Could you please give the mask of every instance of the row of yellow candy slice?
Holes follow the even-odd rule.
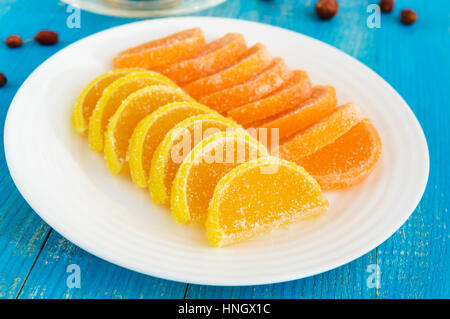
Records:
[[[269,156],[266,148],[249,135],[236,123],[225,118],[206,106],[199,104],[167,78],[157,73],[138,69],[119,69],[107,73],[93,80],[82,92],[75,105],[72,119],[77,132],[88,135],[91,149],[98,152],[104,151],[105,158],[112,174],[119,174],[129,169],[134,183],[140,187],[148,187],[153,201],[159,204],[170,205],[174,219],[179,223],[206,222],[207,237],[213,245],[220,246],[241,240],[266,231],[277,225],[288,223],[303,217],[325,211],[328,204],[317,183],[308,173],[294,164]],[[268,166],[277,168],[269,173],[260,168]],[[179,145],[187,146],[188,152],[180,152]]]

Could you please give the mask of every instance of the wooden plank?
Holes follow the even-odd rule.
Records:
[[[69,242],[53,230],[18,298],[98,298],[105,299],[114,298],[118,299],[129,298],[172,298],[183,298],[186,290],[186,284],[169,281],[140,274],[109,263],[86,252]],[[69,277],[77,271],[69,265],[76,265],[80,271],[80,289],[73,285],[76,283],[74,277]]]
[[[1,174],[0,199],[0,298],[15,298],[19,291],[30,269],[36,258],[48,232],[49,228],[32,210],[23,199],[15,187],[7,171],[6,164],[3,162],[0,169]]]
[[[376,264],[376,258],[374,253],[370,253],[358,259],[351,263],[331,271],[311,277],[299,280],[276,284],[241,287],[225,287],[209,286],[189,285],[186,297],[190,299],[217,298],[237,299],[244,298],[254,298],[258,299],[273,298],[305,299],[318,298],[372,298],[376,297],[376,287],[368,287],[367,281],[371,273],[366,271],[368,266]]]

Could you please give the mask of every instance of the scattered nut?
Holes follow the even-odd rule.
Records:
[[[6,86],[7,80],[6,76],[2,73],[0,71],[0,87],[4,86],[5,84]]]
[[[338,11],[338,4],[337,0],[318,0],[315,6],[315,10],[317,15],[322,19],[330,19],[334,16],[335,16]]]
[[[394,7],[394,0],[380,0],[379,4],[380,10],[387,13],[392,12],[392,11]]]
[[[57,43],[58,41],[58,35],[56,32],[48,30],[41,30],[43,31],[39,31],[34,37],[34,40],[43,45],[52,45]]]
[[[403,24],[408,25],[415,23],[418,17],[417,13],[411,9],[403,9],[401,12],[401,20]]]
[[[5,42],[8,47],[12,48],[16,48],[21,46],[23,42],[22,41],[21,37],[18,35],[11,35],[9,36],[8,36]]]

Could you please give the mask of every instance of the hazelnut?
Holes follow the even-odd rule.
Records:
[[[403,9],[401,12],[401,19],[402,23],[406,25],[410,25],[416,22],[418,16],[416,12],[410,9]]]
[[[4,86],[5,84],[6,86],[7,80],[6,76],[2,73],[0,71],[0,87]]]
[[[43,31],[39,31],[34,37],[34,40],[43,45],[52,45],[57,43],[58,41],[58,35],[56,32],[48,30],[41,30]]]
[[[380,0],[379,4],[380,10],[387,13],[392,12],[392,11],[394,7],[394,0]]]
[[[5,42],[8,47],[12,48],[16,48],[21,46],[22,44],[22,40],[20,36],[18,35],[11,35],[9,36],[8,36]]]
[[[338,11],[338,4],[337,0],[318,0],[315,6],[315,10],[317,15],[322,19],[330,19],[334,16],[335,16]]]

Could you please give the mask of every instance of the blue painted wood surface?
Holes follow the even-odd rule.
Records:
[[[369,29],[366,24],[368,5],[379,1],[341,0],[339,13],[332,21],[321,21],[316,18],[313,8],[314,0],[275,0],[271,1],[245,0],[230,0],[218,7],[200,12],[196,15],[231,17],[268,23],[303,33],[330,44],[348,53],[364,63],[381,75],[404,97],[418,118],[425,132],[429,146],[431,165],[430,177],[424,197],[411,217],[390,239],[376,249],[353,262],[331,271],[305,279],[278,284],[246,287],[223,287],[188,285],[164,280],[139,274],[108,263],[83,251],[60,236],[36,215],[19,194],[12,181],[6,166],[2,141],[0,160],[0,298],[422,298],[450,298],[450,220],[448,211],[450,190],[450,137],[448,125],[450,118],[450,1],[397,0],[394,13],[382,15],[380,29]],[[66,6],[55,1],[0,0],[0,39],[16,32],[29,39],[40,29],[51,29],[60,33],[60,43],[55,46],[44,47],[31,43],[14,50],[0,44],[0,71],[7,75],[9,83],[0,89],[0,130],[3,135],[3,125],[8,107],[16,91],[30,73],[48,57],[68,44],[96,32],[136,20],[103,16],[82,11],[80,29],[68,29]],[[418,11],[419,19],[415,25],[407,27],[399,22],[399,12],[406,6]],[[81,272],[81,288],[69,288],[67,267],[72,264],[79,265]],[[367,284],[370,279],[370,265],[377,265],[381,271],[380,286],[375,288]]]

